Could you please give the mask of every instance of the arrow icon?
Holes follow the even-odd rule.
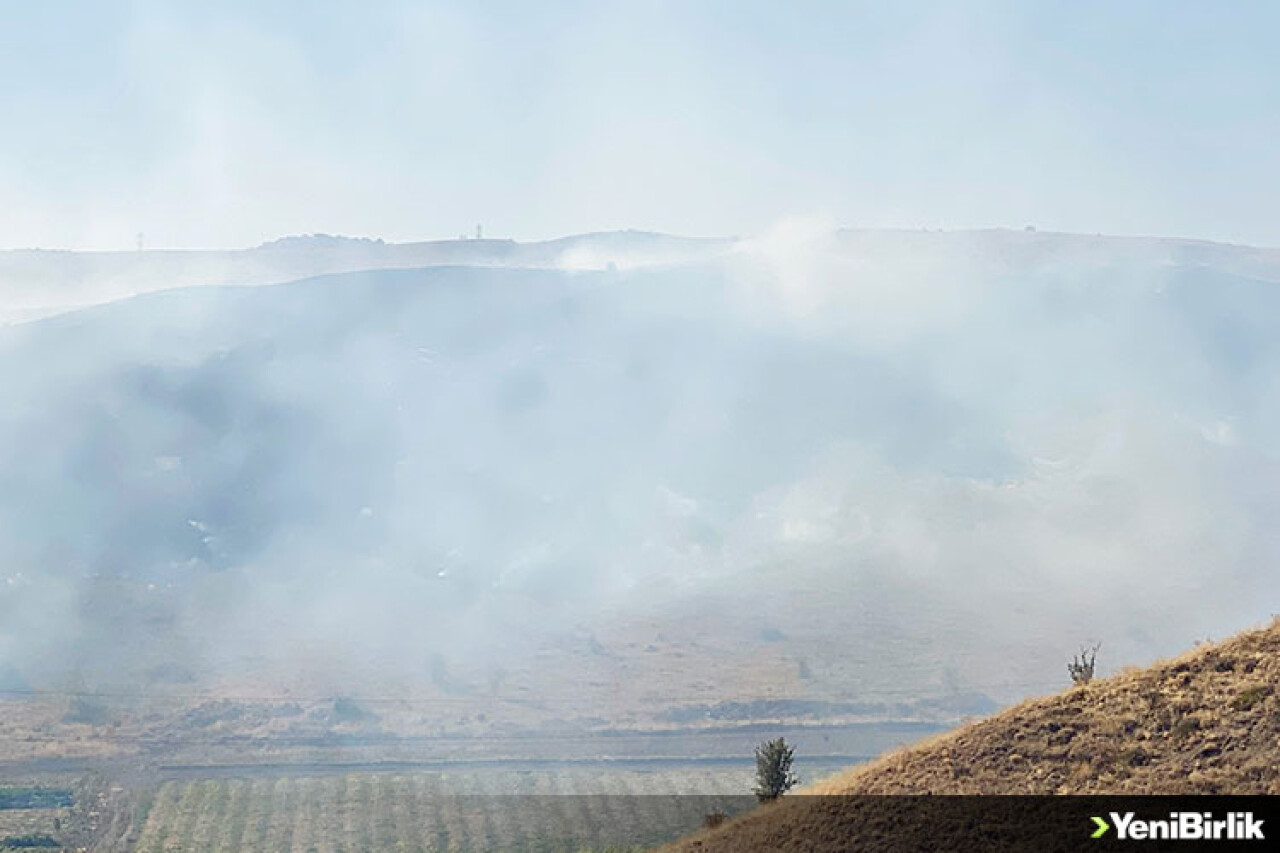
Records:
[[[1097,828],[1092,834],[1091,838],[1097,839],[1106,833],[1110,828],[1109,824],[1102,818],[1094,816],[1090,819],[1096,824]]]

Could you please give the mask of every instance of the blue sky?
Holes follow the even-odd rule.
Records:
[[[793,217],[857,227],[1022,227],[1090,232],[1161,234],[1280,246],[1280,51],[1280,5],[1270,3],[1108,2],[935,3],[569,2],[66,2],[0,2],[0,247],[131,248],[139,231],[151,247],[250,245],[288,233],[331,232],[404,240],[455,236],[481,222],[489,235],[537,238],[589,230],[631,227],[692,234],[749,234]]]

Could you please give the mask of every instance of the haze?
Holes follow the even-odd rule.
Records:
[[[412,247],[308,237],[246,252],[191,256],[195,269],[304,268],[356,258],[367,269],[282,284],[169,288],[8,326],[0,338],[4,632],[0,649],[12,678],[33,686],[252,683],[340,693],[404,683],[478,698],[493,712],[531,698],[581,717],[780,696],[831,701],[983,695],[1002,701],[1057,683],[1063,658],[1086,638],[1106,641],[1112,666],[1145,660],[1206,634],[1262,618],[1275,582],[1277,305],[1280,253],[1211,244],[1018,232],[850,232],[793,224],[747,241],[691,241],[632,232],[529,245],[477,240]],[[6,255],[8,283],[76,256],[31,251]],[[120,256],[109,278],[147,283],[154,255]],[[77,292],[96,303],[92,262]],[[417,269],[383,269],[412,254]]]
[[[288,234],[326,232],[404,241],[474,232],[529,239],[627,227],[703,236],[760,234],[784,219],[817,217],[846,227],[1023,227],[1090,233],[1184,236],[1260,245],[1276,244],[1277,60],[1272,41],[1280,13],[1269,3],[678,3],[556,2],[423,3],[139,2],[7,3],[0,16],[0,246],[96,249],[173,248],[250,246]]]
[[[1274,9],[1267,5],[1115,4],[283,4],[10,4],[0,27],[0,246],[0,359],[0,689],[356,695],[406,691],[469,702],[492,725],[547,719],[654,725],[730,701],[882,702],[876,719],[949,720],[1061,684],[1065,659],[1084,642],[1103,641],[1112,670],[1269,616],[1275,581],[1280,349],[1276,221]]]

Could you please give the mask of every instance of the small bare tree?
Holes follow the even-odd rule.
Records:
[[[1089,647],[1082,647],[1081,651],[1067,666],[1068,671],[1074,685],[1079,686],[1085,685],[1091,682],[1094,676],[1097,651],[1101,648],[1099,643]]]
[[[795,752],[781,737],[775,740],[765,742],[756,748],[756,778],[757,782],[755,793],[759,801],[766,802],[775,800],[794,786],[798,779],[790,772]]]

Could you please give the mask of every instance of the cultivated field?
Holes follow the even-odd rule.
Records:
[[[358,851],[584,851],[630,849],[663,843],[698,828],[708,812],[737,813],[752,806],[750,768],[632,771],[594,768],[528,771],[483,770],[403,773],[376,772],[304,776],[208,779],[167,781],[159,787],[137,846],[138,853],[172,853],[178,851],[296,851],[300,853],[354,853]]]
[[[61,835],[63,826],[67,821],[71,813],[69,808],[48,808],[14,809],[0,808],[0,851],[13,850],[18,843],[29,847],[35,839],[56,838]]]
[[[38,785],[11,785],[0,782],[0,851],[56,846],[55,842],[72,826],[74,792],[67,788]]]

